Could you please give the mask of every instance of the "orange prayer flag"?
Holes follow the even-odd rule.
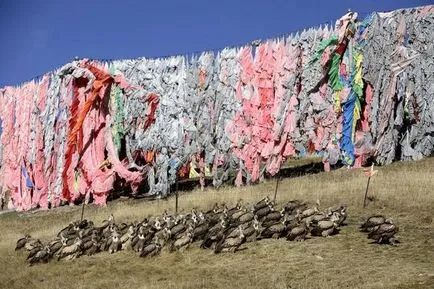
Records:
[[[373,165],[369,168],[367,168],[363,169],[363,173],[368,177],[373,177],[376,173],[377,175],[378,170],[374,170],[374,164],[371,164]]]

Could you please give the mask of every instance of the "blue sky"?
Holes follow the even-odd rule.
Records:
[[[0,87],[7,85],[16,85],[56,68],[70,61],[74,56],[104,59],[134,58],[143,56],[153,57],[188,53],[248,43],[253,40],[269,38],[336,20],[350,8],[364,15],[373,11],[386,11],[402,8],[433,4],[434,1],[375,0],[352,1],[315,1],[309,0],[295,1],[273,0],[221,0],[217,1],[197,0],[174,1],[160,0],[145,1],[121,0],[114,1],[70,0],[6,0],[0,2]]]

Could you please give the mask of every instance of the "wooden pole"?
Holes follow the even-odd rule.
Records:
[[[81,217],[80,222],[84,221],[83,220],[84,210],[85,204],[85,200],[83,200],[82,209],[81,213]]]
[[[176,201],[175,212],[178,213],[178,196],[179,198],[178,191],[178,177],[176,180],[176,194],[175,198],[176,196]]]
[[[278,187],[280,179],[279,174],[277,177],[276,183],[274,196],[273,203],[275,204],[276,199],[277,195]]]
[[[371,176],[369,176],[368,179],[365,193],[364,197],[363,208],[367,207],[366,206],[366,201],[369,188]]]

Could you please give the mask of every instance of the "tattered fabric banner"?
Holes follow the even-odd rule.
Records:
[[[434,153],[434,65],[434,5],[369,15],[364,19],[359,19],[357,13],[350,12],[337,20],[335,25],[309,29],[291,36],[189,57],[180,56],[152,59],[117,60],[106,62],[83,59],[72,62],[38,80],[31,81],[18,87],[6,87],[0,90],[0,183],[2,197],[9,198],[9,208],[19,210],[56,207],[65,202],[71,204],[81,201],[103,205],[112,191],[117,188],[129,188],[132,194],[141,193],[156,197],[166,197],[172,184],[179,178],[197,178],[203,189],[206,177],[212,177],[214,186],[218,187],[233,175],[237,186],[259,182],[265,174],[276,175],[287,160],[294,157],[321,156],[327,172],[334,165],[359,167],[371,160],[380,165],[399,160],[416,160]]]

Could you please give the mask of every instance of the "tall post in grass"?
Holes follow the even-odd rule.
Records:
[[[83,220],[84,210],[85,204],[85,200],[83,200],[82,208],[81,213],[81,217],[80,222],[84,221]]]
[[[175,195],[176,201],[175,208],[175,212],[178,213],[178,196],[179,198],[178,189],[178,177],[176,177],[176,184],[175,188],[176,192]]]
[[[367,184],[365,192],[363,204],[363,208],[367,207],[366,206],[366,202],[368,194],[371,177],[372,177],[379,171],[375,170],[374,169],[374,164],[372,164],[370,168],[366,169],[363,170],[363,173],[367,176],[368,176]]]
[[[278,172],[277,176],[275,190],[273,201],[274,205],[275,204],[277,195],[278,187],[280,179],[279,174]]]
[[[364,198],[363,204],[363,208],[367,207],[366,206],[366,201],[369,188],[371,176],[369,176],[368,179],[365,193]]]

